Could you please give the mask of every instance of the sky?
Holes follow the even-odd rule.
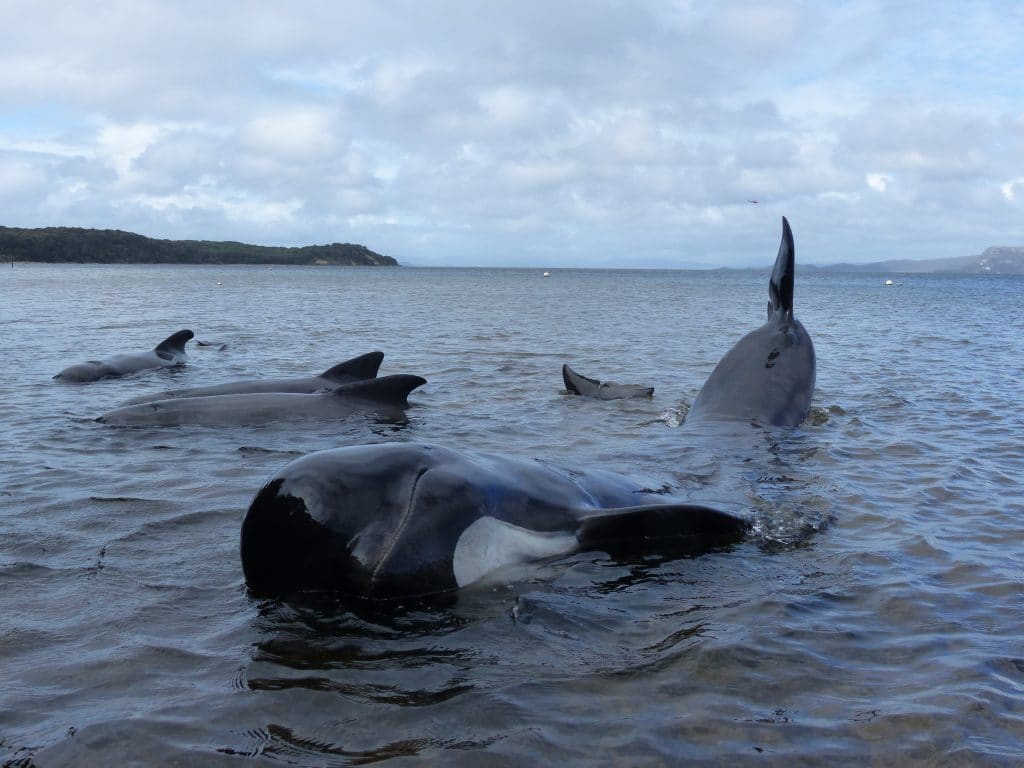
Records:
[[[1024,245],[1024,4],[1015,0],[898,2],[628,0],[388,1],[113,0],[106,2],[0,2],[0,226],[68,226],[126,230],[157,238],[227,240],[269,245],[358,242],[409,265],[672,268],[769,266],[775,257],[783,214],[793,226],[798,261],[815,264],[971,255],[991,245]]]

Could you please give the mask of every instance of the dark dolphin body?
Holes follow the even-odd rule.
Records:
[[[192,425],[217,426],[253,426],[283,421],[343,419],[355,412],[371,412],[386,415],[399,412],[406,407],[409,392],[427,382],[422,377],[408,375],[394,375],[342,385],[326,392],[312,394],[271,392],[267,393],[227,394],[161,400],[118,408],[95,420],[113,426],[169,426]]]
[[[749,526],[742,516],[691,504],[669,495],[652,494],[640,484],[611,474],[557,470],[538,463],[481,454],[471,455],[424,445],[398,443],[344,448],[310,454],[285,466],[254,498],[242,525],[241,557],[247,583],[257,592],[282,594],[298,590],[332,590],[345,595],[375,599],[443,593],[476,581],[501,566],[553,557],[581,549],[600,549],[611,553],[698,552],[742,536]],[[782,243],[769,285],[769,322],[741,339],[722,359],[696,398],[688,422],[691,432],[702,423],[712,432],[715,422],[794,426],[807,414],[814,385],[815,360],[810,338],[792,313],[794,263],[792,234],[784,218]]]
[[[216,395],[280,392],[309,394],[336,388],[341,385],[375,378],[383,358],[383,352],[376,351],[359,356],[338,364],[316,376],[299,378],[257,379],[242,380],[207,386],[164,391],[136,397],[123,402],[123,406],[169,399],[199,397]]]
[[[498,568],[593,549],[615,552],[662,550],[693,554],[740,539],[749,525],[744,518],[643,490],[640,483],[607,473],[558,470],[542,463],[479,453],[466,454],[440,447],[411,443],[389,443],[319,451],[290,463],[259,492],[248,511],[241,530],[241,557],[247,584],[258,592],[281,593],[329,588],[349,597],[386,598],[435,595],[474,583]]]
[[[686,418],[686,423],[691,425],[706,420],[749,421],[765,426],[795,427],[805,418],[809,410],[816,379],[816,358],[810,336],[793,313],[795,254],[792,232],[787,220],[783,217],[783,233],[777,258],[769,283],[768,319],[764,325],[741,338],[719,362],[697,395]]]
[[[563,364],[562,371],[563,380],[567,391],[572,394],[606,400],[632,398],[649,398],[653,396],[654,388],[641,385],[625,384],[618,384],[610,382],[603,382],[583,376],[570,368],[567,364]]]
[[[171,335],[152,350],[139,353],[120,354],[98,361],[94,360],[70,366],[53,377],[56,379],[69,382],[90,382],[102,379],[121,376],[152,368],[175,366],[183,363],[188,359],[183,347],[194,335],[192,331],[185,329]]]

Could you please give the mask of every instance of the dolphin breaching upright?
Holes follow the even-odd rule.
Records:
[[[289,463],[256,494],[242,523],[240,552],[246,582],[254,592],[281,595],[298,591],[328,590],[345,597],[371,601],[438,596],[487,579],[499,569],[591,550],[628,555],[655,553],[697,554],[741,539],[751,522],[742,514],[689,503],[683,495],[650,482],[613,473],[556,467],[548,463],[413,443],[386,443],[318,451]],[[796,427],[808,412],[815,381],[815,356],[809,335],[793,314],[794,246],[789,223],[784,218],[782,240],[769,283],[768,322],[741,338],[717,364],[695,400],[686,423],[691,433],[721,421],[743,429],[751,422],[767,427]]]
[[[137,353],[125,353],[98,360],[93,360],[67,367],[52,378],[59,380],[78,383],[91,382],[107,378],[118,377],[148,369],[181,365],[188,359],[183,346],[195,335],[191,330],[183,329],[171,335],[151,350]]]
[[[816,380],[816,356],[810,336],[800,321],[794,316],[793,303],[795,267],[795,247],[789,222],[782,217],[783,231],[778,254],[769,282],[769,298],[766,322],[740,339],[719,362],[696,396],[686,417],[686,423],[692,425],[704,420],[751,421],[766,426],[794,427],[805,418],[809,410]]]

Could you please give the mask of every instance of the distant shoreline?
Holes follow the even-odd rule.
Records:
[[[0,258],[4,262],[126,264],[296,265],[319,266],[401,266],[395,258],[374,252],[364,245],[345,243],[291,247],[260,246],[230,241],[160,240],[120,230],[102,230],[70,227],[18,228],[0,226]]]

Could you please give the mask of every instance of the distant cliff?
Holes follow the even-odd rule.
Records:
[[[0,261],[104,263],[312,265],[371,266],[399,266],[394,258],[376,253],[362,245],[337,243],[299,247],[276,247],[252,245],[235,242],[222,242],[187,240],[159,240],[124,231],[58,227],[36,229],[0,227]]]
[[[999,274],[1008,275],[1024,275],[1024,247],[994,246],[987,248],[981,255],[935,259],[913,260],[906,259],[881,261],[863,264],[838,264],[819,267],[823,269],[838,271],[856,271],[918,273]]]

